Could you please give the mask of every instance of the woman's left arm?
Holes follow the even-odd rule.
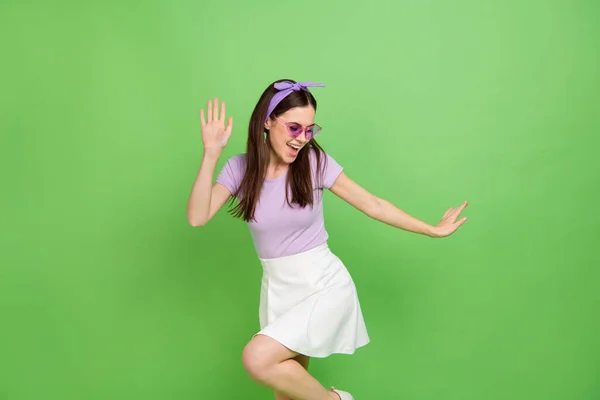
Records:
[[[334,183],[329,189],[334,194],[371,218],[381,222],[403,230],[436,238],[446,237],[453,233],[466,221],[465,217],[457,219],[460,214],[467,205],[466,201],[458,207],[448,209],[438,224],[434,226],[426,223],[408,214],[391,203],[372,194],[352,180],[343,172],[338,177]]]

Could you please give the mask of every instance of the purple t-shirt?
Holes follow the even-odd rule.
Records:
[[[255,211],[255,220],[248,223],[249,228],[258,256],[264,259],[276,258],[295,254],[309,250],[327,241],[328,237],[324,224],[322,199],[324,189],[329,189],[337,178],[343,169],[333,158],[326,153],[321,153],[326,157],[321,157],[321,163],[326,162],[320,181],[316,179],[316,159],[312,149],[310,156],[315,200],[313,206],[307,205],[304,209],[294,204],[292,208],[287,204],[285,193],[287,172],[276,178],[265,180]],[[239,154],[229,158],[217,177],[217,182],[229,189],[231,193],[235,192],[240,184],[245,171],[245,154]]]

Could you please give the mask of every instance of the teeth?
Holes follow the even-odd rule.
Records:
[[[289,146],[297,150],[301,147],[292,144],[288,144]]]

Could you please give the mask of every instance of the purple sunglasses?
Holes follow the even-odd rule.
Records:
[[[288,122],[281,119],[277,117],[272,117],[275,119],[285,125],[290,135],[295,138],[299,136],[304,132],[307,139],[310,140],[317,136],[322,129],[322,127],[317,124],[313,124],[306,127],[304,127],[300,124],[295,122]]]

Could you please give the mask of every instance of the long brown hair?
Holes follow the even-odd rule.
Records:
[[[230,211],[234,217],[241,218],[247,222],[254,220],[254,212],[265,180],[270,159],[270,148],[267,130],[264,125],[267,115],[269,103],[278,90],[274,87],[275,83],[285,81],[297,83],[290,79],[282,79],[272,83],[265,89],[257,103],[251,116],[249,124],[246,154],[246,167],[244,175],[239,187],[232,197],[238,199],[238,204]],[[316,159],[316,168],[318,172],[322,171],[326,160],[323,148],[312,138],[298,154],[294,162],[290,164],[286,180],[286,200],[289,205],[296,204],[302,208],[314,204],[314,195],[309,151],[313,152]],[[309,91],[294,91],[280,102],[269,117],[278,116],[292,108],[299,107],[312,106],[316,113],[317,101]],[[316,173],[317,181],[321,178],[322,173]],[[291,202],[289,197],[291,192]]]

